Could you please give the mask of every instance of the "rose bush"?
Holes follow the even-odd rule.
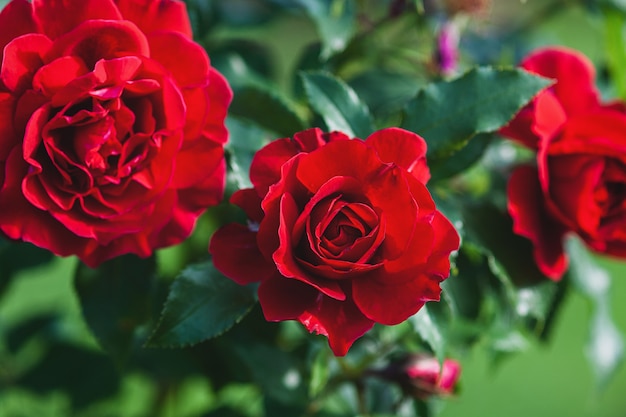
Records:
[[[209,206],[219,202],[223,194],[225,170],[223,146],[227,139],[224,121],[232,93],[225,79],[212,68],[205,50],[193,41],[185,4],[179,1],[93,0],[54,1],[50,0],[12,0],[0,14],[0,203],[0,230],[10,238],[27,241],[61,255],[77,255],[90,266],[126,252],[148,257],[154,249],[178,243],[189,235],[198,216]]]
[[[626,258],[626,116],[624,103],[602,103],[594,83],[594,68],[587,58],[578,52],[562,48],[550,48],[537,51],[528,56],[520,65],[526,70],[555,80],[555,84],[542,92],[516,116],[500,133],[537,152],[536,165],[524,165],[514,171],[508,183],[508,208],[514,222],[514,232],[533,241],[535,261],[542,272],[552,279],[560,279],[567,268],[567,260],[563,246],[563,236],[569,232],[577,233],[593,251]]]
[[[252,162],[249,175],[254,188],[237,191],[230,200],[246,212],[250,224],[229,224],[216,231],[209,246],[216,267],[239,284],[259,282],[258,296],[266,319],[270,321],[299,320],[309,331],[326,335],[335,355],[345,355],[352,343],[376,323],[391,325],[400,323],[415,313],[428,301],[439,299],[441,281],[449,275],[449,254],[459,247],[459,236],[451,224],[437,209],[425,184],[430,177],[425,157],[427,145],[419,135],[397,128],[382,129],[363,140],[352,140],[343,133],[335,132],[326,134],[315,128],[295,134],[293,138],[279,139],[258,150]]]

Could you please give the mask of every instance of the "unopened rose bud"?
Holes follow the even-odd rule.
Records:
[[[460,364],[456,361],[450,359],[446,359],[441,367],[437,358],[425,355],[412,355],[402,360],[389,365],[386,369],[372,373],[384,379],[398,383],[406,394],[419,399],[426,399],[432,396],[439,396],[452,395],[455,391],[458,380],[460,376],[461,368]]]
[[[439,362],[436,358],[427,356],[415,356],[409,361],[405,369],[406,374],[409,380],[409,384],[413,391],[416,397],[423,398],[433,395],[448,395],[453,394],[461,371],[461,367],[459,363],[450,359],[446,359],[443,363],[443,368],[441,368]]]

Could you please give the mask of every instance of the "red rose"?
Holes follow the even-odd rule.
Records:
[[[449,275],[449,254],[458,248],[459,238],[451,223],[437,210],[425,183],[430,178],[425,158],[426,144],[418,135],[396,128],[377,131],[364,141],[351,139],[339,132],[324,134],[317,128],[295,134],[293,139],[279,139],[262,148],[253,159],[249,174],[254,188],[241,190],[233,195],[231,201],[245,210],[249,219],[249,225],[230,224],[219,229],[211,240],[210,248],[216,267],[240,285],[260,281],[258,295],[266,319],[270,321],[299,320],[309,331],[326,335],[335,355],[345,355],[353,342],[371,328],[375,322],[391,325],[399,323],[416,313],[427,301],[439,299],[441,281]]]
[[[189,235],[198,216],[209,206],[219,202],[223,194],[225,170],[223,150],[227,137],[224,120],[232,94],[224,78],[211,67],[205,51],[191,39],[191,30],[184,2],[172,0],[33,0],[13,0],[0,12],[0,51],[4,49],[0,74],[0,230],[10,238],[28,241],[62,256],[76,254],[91,267],[125,252],[148,257],[154,249],[178,243]]]
[[[534,254],[538,267],[549,277],[558,280],[568,267],[563,247],[563,236],[569,232],[577,233],[594,251],[626,258],[626,114],[622,103],[602,104],[594,84],[594,68],[587,58],[576,52],[561,48],[539,50],[526,58],[520,66],[531,72],[557,80],[554,85],[541,93],[501,132],[537,152],[536,166],[523,166],[514,171],[508,186],[508,208],[514,222],[514,231],[532,241],[535,247]]]

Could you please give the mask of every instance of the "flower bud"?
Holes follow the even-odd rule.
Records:
[[[457,361],[449,359],[444,360],[442,368],[437,358],[430,356],[421,354],[419,355],[411,355],[401,360],[390,365],[385,369],[374,373],[380,377],[398,383],[405,393],[410,396],[424,400],[434,395],[439,396],[451,395],[455,392],[458,380],[460,376],[461,366]]]

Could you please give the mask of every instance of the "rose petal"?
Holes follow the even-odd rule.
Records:
[[[560,214],[564,224],[568,224],[570,228],[576,230],[580,229],[585,232],[593,235],[599,227],[604,211],[593,198],[595,192],[601,183],[605,165],[605,159],[579,155],[568,155],[549,158],[547,168],[549,172],[548,187],[549,197],[548,202],[555,212]]]
[[[247,218],[254,222],[259,223],[263,220],[264,216],[263,210],[261,208],[261,199],[253,188],[237,190],[230,198],[230,203],[234,204],[243,209],[247,216]]]
[[[317,290],[310,286],[299,281],[283,277],[276,272],[262,281],[258,290],[258,297],[266,320],[271,321],[295,320],[307,310],[313,307],[320,294]]]
[[[33,88],[48,97],[53,97],[57,92],[63,88],[70,82],[77,78],[86,74],[88,70],[83,61],[77,57],[67,56],[55,60],[39,69],[35,74],[32,82]]]
[[[421,182],[426,184],[430,177],[430,173],[426,161],[426,156],[427,146],[425,141],[417,134],[398,128],[387,128],[375,132],[366,139],[366,143],[375,149],[381,160],[386,163],[393,163],[406,170],[414,176]]]
[[[179,32],[188,38],[192,38],[192,31],[185,3],[181,1],[161,0],[117,0],[116,2],[120,11],[124,18],[132,21],[145,33],[149,33],[159,30]]]
[[[508,210],[513,220],[513,232],[531,240],[534,246],[533,254],[538,267],[546,276],[555,281],[559,281],[567,267],[567,259],[564,251],[562,239],[567,230],[558,222],[549,216],[544,207],[544,199],[536,170],[528,166],[522,166],[514,171],[509,181],[507,189],[508,195]]]
[[[294,245],[292,233],[298,214],[297,207],[295,202],[290,194],[286,194],[281,198],[280,209],[280,225],[278,229],[279,239],[279,246],[272,256],[277,268],[283,276],[299,280],[312,286],[328,296],[338,300],[345,300],[346,296],[340,285],[336,282],[332,280],[326,279],[322,276],[315,276],[301,268],[296,259],[297,255],[293,253]]]
[[[150,45],[151,58],[157,61],[161,64],[171,73],[177,84],[180,88],[202,87],[206,87],[208,83],[208,77],[210,65],[208,57],[205,50],[199,45],[191,41],[180,33],[159,31],[151,34],[147,38]]]
[[[551,47],[537,50],[525,58],[521,64],[522,67],[529,71],[545,77],[556,79],[557,83],[550,88],[558,99],[566,113],[570,115],[598,106],[599,98],[594,82],[595,72],[594,66],[586,56],[579,52],[571,49],[560,47]]]
[[[14,39],[7,44],[4,50],[2,65],[0,72],[0,78],[6,87],[17,94],[21,94],[25,89],[31,85],[32,79],[36,71],[43,65],[44,57],[51,47],[52,43],[46,36],[38,34],[27,34]]]
[[[417,312],[423,306],[426,301],[438,301],[440,296],[440,280],[425,274],[413,274],[412,279],[400,284],[394,284],[386,279],[386,272],[381,269],[373,272],[366,277],[352,281],[352,295],[354,301],[362,313],[370,319],[381,324],[392,325],[399,324]]]
[[[2,62],[4,49],[7,44],[14,39],[28,33],[34,33],[38,32],[37,25],[33,18],[33,13],[31,3],[27,0],[11,0],[4,8],[0,10],[0,40],[0,62]]]
[[[262,281],[258,291],[259,300],[267,321],[279,321],[296,319],[302,323],[310,332],[327,336],[331,348],[336,356],[344,356],[355,341],[373,327],[374,322],[366,318],[350,301],[342,302],[324,296],[310,287],[297,281],[285,279],[278,276]]]
[[[72,30],[84,22],[90,20],[120,20],[122,17],[118,9],[112,0],[33,0],[34,18],[44,34],[53,39],[57,38],[62,35]]]
[[[261,281],[276,273],[276,269],[273,263],[267,261],[259,251],[256,239],[257,233],[252,231],[247,227],[243,225],[234,223],[223,226],[215,232],[210,241],[209,251],[213,257],[213,261],[216,268],[225,275],[239,284],[244,285],[249,283]]]
[[[56,39],[46,58],[46,63],[63,56],[76,56],[81,58],[89,68],[94,68],[96,62],[102,59],[114,59],[123,55],[150,56],[150,50],[148,42],[144,34],[131,21],[93,20],[89,20],[81,23],[73,29]],[[102,0],[108,2],[111,0]]]

